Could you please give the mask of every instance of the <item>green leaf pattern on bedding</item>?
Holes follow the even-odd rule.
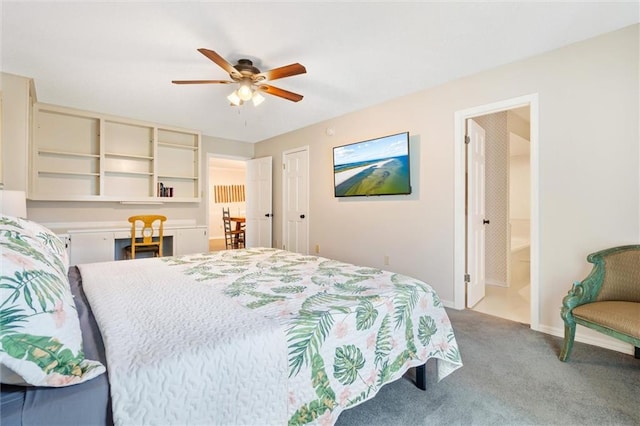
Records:
[[[49,374],[55,372],[64,376],[80,376],[84,373],[80,365],[84,359],[83,354],[74,355],[72,351],[62,345],[57,339],[47,336],[36,336],[29,334],[23,334],[18,333],[4,335],[1,340],[3,349],[11,356],[15,358],[28,360],[38,365],[45,374]]]
[[[334,423],[339,412],[372,396],[385,384],[398,378],[410,366],[422,364],[431,357],[449,361],[457,368],[462,362],[448,318],[436,293],[425,283],[409,277],[372,268],[366,268],[323,258],[292,253],[274,249],[259,248],[217,252],[206,256],[166,258],[168,264],[183,268],[184,272],[204,281],[215,275],[226,275],[210,285],[225,285],[224,294],[246,307],[256,310],[281,322],[288,338],[290,388],[301,390],[290,396],[290,425],[313,423]]]
[[[16,374],[1,377],[4,383],[28,384],[42,386],[63,386],[87,380],[103,372],[105,368],[99,363],[85,359],[82,349],[82,339],[75,306],[67,278],[68,261],[64,246],[58,237],[37,223],[7,216],[0,216],[0,255],[2,266],[0,277],[0,363]]]

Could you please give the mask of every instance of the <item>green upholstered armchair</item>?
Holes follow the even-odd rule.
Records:
[[[629,343],[635,346],[635,357],[640,359],[640,245],[626,245],[603,250],[588,255],[587,260],[594,265],[592,271],[583,281],[575,283],[563,301],[561,316],[565,323],[564,344],[559,357],[562,362],[569,358],[575,335],[576,324],[582,325]]]

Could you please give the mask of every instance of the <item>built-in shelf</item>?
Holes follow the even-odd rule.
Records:
[[[159,174],[158,179],[175,179],[194,180],[199,178],[196,176],[186,176],[168,175],[164,175],[160,176]]]
[[[153,176],[153,173],[147,172],[128,171],[116,170],[105,170],[105,173],[112,174],[130,175],[149,176]]]
[[[61,151],[41,149],[37,152],[42,155],[53,155],[60,156],[79,157],[96,158],[100,158],[100,154],[88,154],[75,152]]]
[[[150,123],[42,103],[35,103],[33,107],[33,129],[31,167],[29,186],[29,198],[36,200],[69,200],[143,202],[200,202],[200,132],[157,125]],[[174,197],[158,197],[157,190],[160,183],[173,189]]]
[[[81,172],[67,171],[63,171],[57,170],[59,171],[49,170],[39,170],[38,173],[41,174],[62,175],[66,175],[87,176],[100,176],[100,174],[98,173],[87,173]]]
[[[196,150],[199,148],[196,146],[192,146],[163,142],[158,142],[158,146],[168,147],[181,149],[192,150]]]
[[[126,154],[118,153],[108,152],[104,154],[107,157],[127,158],[136,159],[148,160],[152,160],[155,158],[151,156],[139,155]]]

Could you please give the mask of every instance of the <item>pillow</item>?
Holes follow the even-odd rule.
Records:
[[[17,220],[19,225],[22,229],[22,232],[26,234],[35,235],[43,246],[54,254],[56,263],[61,262],[60,266],[65,275],[65,277],[69,267],[69,257],[64,242],[53,232],[39,223],[19,218],[12,218]]]
[[[102,374],[106,370],[101,363],[85,359],[82,349],[82,336],[79,321],[67,276],[68,262],[63,243],[49,230],[31,221],[2,215],[0,219],[0,261],[2,265],[0,276],[0,364],[0,379],[1,383],[57,387],[80,383]]]

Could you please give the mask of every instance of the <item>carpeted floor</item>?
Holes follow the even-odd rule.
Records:
[[[533,331],[526,325],[505,320],[469,310],[460,311],[448,310],[460,349],[464,366],[439,383],[435,381],[435,360],[427,362],[428,387],[425,393],[414,386],[412,369],[403,378],[382,388],[375,398],[342,413],[336,422],[337,426],[376,425],[615,425],[640,425],[640,361],[632,356],[576,342],[569,361],[563,364],[557,358],[562,342],[560,338]]]

